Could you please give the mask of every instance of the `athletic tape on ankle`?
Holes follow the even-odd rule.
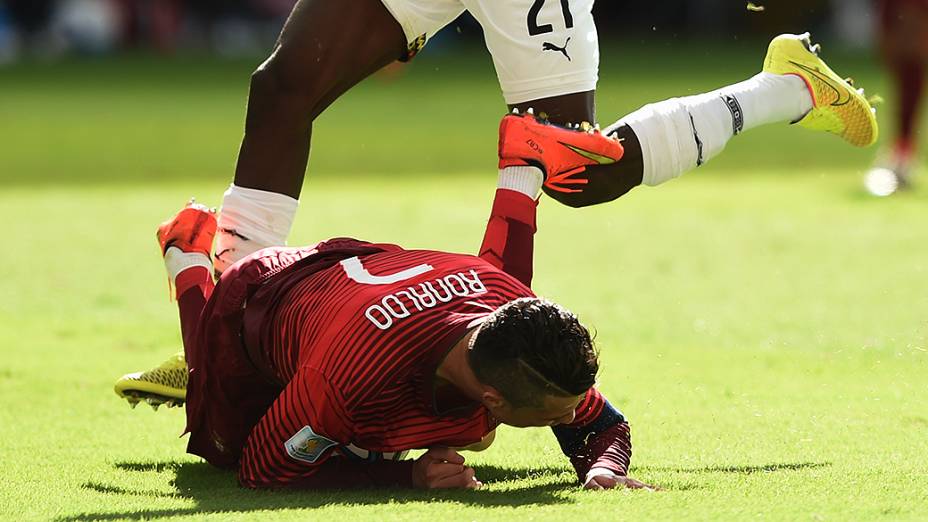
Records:
[[[282,194],[237,186],[233,185],[225,192],[219,219],[219,227],[215,249],[216,269],[220,271],[239,260],[262,248],[285,245],[299,204],[298,200]]]
[[[661,184],[703,164],[723,150],[724,146],[734,133],[731,113],[725,101],[715,93],[672,99],[647,105],[623,118],[605,131],[609,133],[619,126],[628,124],[638,138],[641,145],[644,165],[643,184],[653,186]]]

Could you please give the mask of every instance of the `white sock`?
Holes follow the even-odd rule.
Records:
[[[198,252],[190,253],[184,252],[178,248],[174,247],[169,247],[165,253],[164,258],[165,265],[171,285],[174,285],[177,277],[180,273],[189,268],[200,266],[205,268],[211,273],[213,269],[213,265],[210,259],[207,255]]]
[[[746,81],[705,94],[673,99],[647,105],[623,118],[607,129],[606,134],[614,132],[621,125],[629,125],[641,143],[644,167],[643,184],[653,186],[665,182],[701,165],[722,151],[731,137],[745,130],[769,123],[797,121],[813,108],[811,96],[803,80],[795,75],[779,75],[762,72]]]
[[[798,75],[784,75],[762,72],[747,80],[715,91],[727,101],[727,97],[733,97],[743,111],[743,130],[748,130],[765,124],[785,122],[791,123],[799,120],[813,108],[813,99],[806,84]]]
[[[541,170],[536,167],[529,167],[508,167],[499,171],[498,188],[512,190],[526,195],[535,200],[539,198],[543,181],[543,174]]]
[[[292,225],[299,201],[283,194],[235,186],[234,184],[225,192],[219,218],[214,258],[214,269],[220,273],[239,260],[263,248],[274,246],[284,246]]]

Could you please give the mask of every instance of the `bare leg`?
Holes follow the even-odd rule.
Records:
[[[807,35],[781,35],[771,42],[763,71],[746,80],[707,93],[671,99],[649,104],[623,117],[602,132],[621,140],[625,153],[619,161],[609,164],[585,167],[582,173],[571,174],[576,178],[583,177],[585,183],[582,190],[558,191],[546,184],[545,189],[549,196],[568,206],[579,207],[597,204],[614,200],[640,184],[652,186],[665,182],[702,165],[720,153],[733,136],[761,125],[800,121],[814,109],[819,110],[818,116],[828,111],[827,107],[816,109],[812,96],[811,85],[804,78],[802,68],[784,66],[786,53],[795,53],[814,66],[823,65],[812,49]],[[519,104],[519,109],[534,108],[536,114],[543,112],[555,123],[593,121],[593,92],[587,92]],[[861,133],[870,130],[869,137],[875,136],[871,115],[862,112],[871,108],[857,93],[852,93],[863,102],[853,105],[855,120],[868,123],[871,127],[858,129]],[[854,144],[859,134],[842,133],[842,137]]]
[[[235,185],[284,194],[296,199],[300,193],[308,159],[313,120],[338,97],[367,76],[402,56],[406,48],[406,39],[401,27],[379,0],[300,0],[294,8],[271,55],[252,76],[245,131],[235,174]]]
[[[313,121],[338,97],[370,74],[403,56],[407,48],[405,33],[380,0],[300,0],[294,8],[271,55],[252,75],[245,130],[232,187],[225,194],[215,249],[214,270],[220,273],[237,261],[262,248],[285,244],[296,211],[308,160]]]

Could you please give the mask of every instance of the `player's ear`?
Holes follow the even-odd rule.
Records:
[[[485,386],[481,394],[481,401],[488,409],[497,409],[505,406],[507,402],[498,390],[491,386]]]

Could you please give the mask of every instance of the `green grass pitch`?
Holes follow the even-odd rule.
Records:
[[[133,57],[111,62],[24,65],[0,70],[0,221],[3,225],[0,301],[0,519],[67,521],[137,519],[408,520],[817,520],[928,519],[928,254],[925,231],[928,203],[924,190],[882,201],[864,196],[859,178],[875,151],[851,150],[836,139],[781,125],[734,138],[723,158],[660,188],[639,188],[613,204],[575,211],[545,200],[540,208],[535,290],[575,310],[595,330],[602,353],[601,388],[633,423],[633,476],[663,486],[664,492],[581,492],[548,430],[502,429],[490,451],[467,456],[487,486],[479,492],[256,492],[237,488],[234,477],[185,454],[180,410],[129,409],[110,390],[116,376],[156,364],[180,347],[180,335],[154,238],[154,227],[192,195],[215,205],[229,180],[241,131],[249,63]],[[487,57],[445,54],[425,53],[403,77],[369,80],[333,106],[317,124],[311,168],[291,244],[342,235],[471,253],[478,247],[495,183],[495,129],[503,108]],[[605,50],[598,113],[607,122],[649,101],[711,89],[747,77],[758,68],[764,45],[745,44],[740,51],[650,48],[629,44]],[[888,92],[869,59],[837,54],[832,65],[874,91]]]

